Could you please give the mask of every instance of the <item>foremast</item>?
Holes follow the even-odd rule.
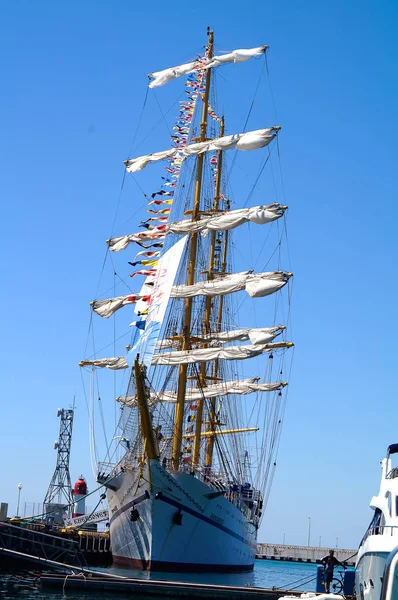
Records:
[[[142,368],[139,362],[139,357],[138,355],[134,362],[134,368],[133,366],[136,388],[136,394],[137,402],[141,418],[141,423],[144,440],[144,452],[149,459],[157,459],[159,458],[153,429],[145,390]]]
[[[181,364],[179,370],[177,396],[173,437],[172,446],[172,465],[175,470],[179,469],[181,453],[185,398],[186,390],[188,364]],[[197,158],[197,166],[193,207],[192,214],[192,221],[196,221],[200,220],[200,204],[203,174],[204,154],[199,154]],[[202,117],[200,127],[200,138],[196,141],[206,142],[208,112],[211,77],[211,69],[207,69],[205,81],[205,89],[203,97]],[[182,343],[182,350],[188,350],[190,347],[190,335],[193,299],[186,298],[185,303],[183,320]],[[197,250],[198,233],[192,233],[187,276],[187,285],[194,285],[194,280]],[[209,31],[208,36],[207,56],[209,60],[213,57],[214,35],[212,31]]]

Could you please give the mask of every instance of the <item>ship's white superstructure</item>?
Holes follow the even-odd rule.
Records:
[[[382,476],[379,493],[371,499],[370,506],[374,511],[374,515],[367,531],[360,545],[357,558],[355,583],[357,596],[360,600],[380,600],[384,571],[389,554],[398,546],[398,468],[392,468],[391,454],[398,453],[398,444],[389,445],[386,458],[381,461]]]

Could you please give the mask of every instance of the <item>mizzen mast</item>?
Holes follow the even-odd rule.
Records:
[[[185,396],[187,379],[187,373],[188,365],[184,364],[179,367],[178,387],[172,447],[172,465],[175,470],[179,469],[181,451]],[[199,154],[197,160],[197,167],[193,208],[192,215],[192,221],[196,221],[200,220],[200,203],[202,184],[204,158],[204,154]],[[211,69],[207,69],[206,73],[205,88],[203,99],[202,116],[200,127],[200,137],[198,141],[202,142],[206,141],[208,111],[211,76]],[[182,347],[183,350],[188,350],[190,346],[190,332],[193,298],[186,298],[183,318]],[[197,251],[197,245],[198,233],[192,233],[188,268],[187,285],[193,285],[194,281],[195,270]],[[213,58],[214,35],[212,31],[209,30],[207,52],[207,59]]]

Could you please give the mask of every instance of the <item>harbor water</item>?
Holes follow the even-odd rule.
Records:
[[[279,589],[299,589],[303,591],[315,591],[317,566],[316,564],[262,560],[257,560],[253,571],[249,573],[214,574],[186,573],[149,573],[138,571],[113,568],[97,570],[134,578],[140,578],[226,585],[260,587],[272,588],[274,586]],[[125,594],[106,594],[73,592],[66,589],[66,593],[40,590],[39,588],[33,590],[22,582],[17,584],[1,582],[0,587],[0,600],[13,600],[23,598],[27,600],[61,600],[69,597],[73,600],[93,600],[93,598],[110,599],[125,598]],[[134,596],[134,600],[141,600],[138,596]]]

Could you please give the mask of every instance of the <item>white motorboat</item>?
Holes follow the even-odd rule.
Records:
[[[357,596],[360,600],[380,600],[385,566],[390,553],[398,546],[398,467],[392,468],[391,455],[398,453],[398,444],[393,444],[388,447],[386,457],[381,461],[382,475],[379,493],[371,499],[370,506],[374,511],[372,520],[360,544],[357,557],[355,581]]]

